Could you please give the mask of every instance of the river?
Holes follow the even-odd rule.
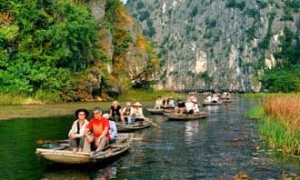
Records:
[[[163,116],[145,114],[152,118],[161,128],[154,127],[137,132],[135,136],[142,139],[134,142],[129,152],[107,165],[98,165],[94,167],[80,168],[58,165],[39,158],[34,153],[37,146],[35,142],[40,139],[65,139],[70,126],[74,119],[70,116],[0,121],[0,179],[113,179],[231,179],[238,174],[246,174],[254,179],[280,179],[284,177],[295,177],[300,175],[299,157],[284,156],[279,152],[273,151],[267,147],[265,142],[260,140],[256,131],[256,121],[243,117],[244,113],[260,102],[256,100],[236,98],[234,102],[225,105],[210,107],[205,107],[210,113],[207,119],[186,122],[174,121],[169,121]]]

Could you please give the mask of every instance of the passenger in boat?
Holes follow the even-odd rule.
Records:
[[[159,109],[163,107],[163,100],[160,95],[156,100],[154,108],[157,109]]]
[[[115,143],[117,139],[118,134],[117,131],[116,123],[115,122],[111,120],[111,118],[109,114],[106,113],[102,115],[103,117],[108,119],[109,121],[109,135],[110,137],[109,144]]]
[[[227,91],[226,100],[231,100],[231,91],[229,91],[228,93]]]
[[[217,93],[214,93],[212,96],[212,103],[216,103],[220,102],[220,99]]]
[[[187,106],[187,112],[190,114],[196,114],[200,112],[199,109],[198,103],[193,101],[194,102],[189,102],[189,110]]]
[[[118,101],[114,100],[112,103],[112,106],[110,108],[110,116],[112,119],[113,120],[117,122],[121,120],[121,106],[120,106]]]
[[[189,92],[187,100],[187,102],[196,102],[197,104],[198,101],[196,95],[196,93],[194,92]]]
[[[102,117],[102,112],[101,108],[97,107],[93,109],[93,117],[90,121],[86,127],[85,131],[84,135],[85,134],[86,141],[90,144],[92,149],[96,149],[96,151],[100,151],[104,149],[109,142],[110,138],[108,131],[109,129],[109,122],[107,118]]]
[[[175,108],[175,113],[178,114],[183,114],[187,111],[186,110],[185,102],[184,102],[181,100],[179,100],[178,104],[178,108]]]
[[[174,109],[175,107],[175,102],[172,96],[170,97],[169,98],[168,105],[168,109]]]
[[[130,116],[132,122],[141,121],[143,121],[145,118],[143,114],[142,106],[143,105],[138,102],[137,102],[133,104],[133,108],[131,113]]]
[[[80,152],[82,151],[84,143],[84,132],[87,125],[89,123],[87,119],[86,119],[89,114],[89,112],[85,109],[79,109],[75,111],[75,117],[78,119],[74,121],[72,126],[68,134],[69,138],[70,148],[75,152],[79,151]]]
[[[130,115],[132,111],[132,107],[130,102],[126,102],[125,107],[122,109],[121,114],[121,120],[123,124],[130,124],[131,122],[131,120]]]
[[[210,95],[212,94],[208,95],[206,99],[203,101],[206,103],[211,103],[212,101],[212,95]]]
[[[221,97],[222,99],[226,99],[227,97],[227,93],[229,92],[226,91],[222,93]]]

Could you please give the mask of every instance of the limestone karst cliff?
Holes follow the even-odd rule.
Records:
[[[284,1],[280,0],[179,0],[128,0],[127,6],[134,17],[141,22],[144,33],[154,41],[159,49],[159,55],[163,69],[160,77],[164,80],[156,87],[160,88],[179,89],[206,89],[215,88],[219,89],[226,88],[248,91],[252,90],[257,92],[261,87],[260,78],[266,70],[273,67],[282,60],[275,55],[281,49],[280,39],[283,35],[284,27],[288,28],[291,32],[299,34],[300,22],[300,17],[299,13],[300,5],[299,1],[293,0]]]

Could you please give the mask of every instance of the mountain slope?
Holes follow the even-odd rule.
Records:
[[[159,67],[159,62],[154,52],[152,44],[141,33],[138,25],[119,0],[92,0],[86,1],[58,0],[54,1],[50,0],[38,1],[25,0],[23,1],[13,0],[0,3],[0,93],[19,94],[54,101],[94,100],[95,98],[104,97],[114,92],[118,93],[129,90],[132,80],[138,81],[142,79],[151,80]]]
[[[299,17],[300,2],[295,0],[284,1],[278,0],[249,0],[245,1],[239,0],[220,1],[208,0],[128,0],[127,6],[134,17],[139,20],[142,24],[144,34],[152,38],[160,49],[159,56],[161,59],[164,69],[162,75],[163,82],[157,88],[184,89],[206,89],[215,88],[220,89],[224,88],[248,91],[252,90],[256,91],[260,90],[261,86],[260,80],[265,71],[272,68],[285,59],[277,55],[282,49],[281,40],[284,34],[284,27],[290,30],[293,34],[292,44],[299,42],[300,15]]]

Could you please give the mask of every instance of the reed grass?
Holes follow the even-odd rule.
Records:
[[[262,92],[258,93],[246,93],[242,95],[243,97],[248,98],[265,98],[280,97],[300,97],[300,93],[299,92],[297,93],[265,93]]]
[[[27,99],[24,95],[20,94],[18,95],[6,94],[0,93],[0,104],[3,105],[16,105],[23,104],[26,100]]]
[[[268,98],[264,100],[261,107],[257,107],[252,110],[248,112],[248,117],[255,118],[259,118],[258,127],[258,131],[263,138],[267,140],[269,145],[274,148],[281,149],[284,153],[289,154],[293,154],[300,155],[300,96],[295,96],[288,95],[281,97],[274,97]]]

